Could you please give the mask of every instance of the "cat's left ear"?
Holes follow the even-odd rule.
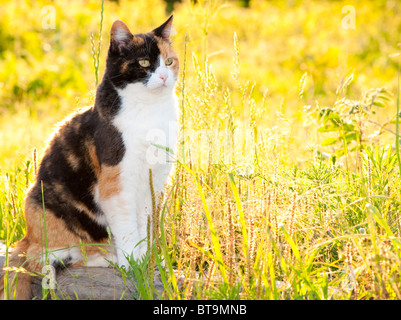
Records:
[[[172,32],[172,26],[173,18],[173,14],[168,18],[169,19],[160,26],[153,30],[153,33],[157,36],[161,37],[167,40],[170,40],[170,36]]]
[[[110,34],[111,38],[111,46],[121,54],[123,54],[125,50],[127,50],[130,42],[133,36],[129,29],[128,28],[125,23],[120,20],[117,20],[113,23]]]

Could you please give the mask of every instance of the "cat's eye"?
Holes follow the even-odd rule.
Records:
[[[168,66],[172,65],[173,61],[173,59],[171,58],[167,58],[165,61],[166,66]]]
[[[141,59],[143,60],[139,60],[138,62],[141,67],[149,67],[150,65],[150,61],[146,59]]]

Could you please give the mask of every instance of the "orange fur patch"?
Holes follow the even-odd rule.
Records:
[[[109,198],[114,195],[119,193],[121,190],[120,180],[119,178],[120,174],[120,170],[119,166],[112,166],[102,165],[100,174],[98,178],[99,195],[99,199],[105,199]]]
[[[156,36],[155,38],[156,38],[158,43],[157,44],[163,58],[165,61],[168,57],[173,59],[173,63],[170,67],[173,71],[176,77],[178,76],[179,68],[179,61],[178,56],[174,50],[169,42],[161,38]]]
[[[46,222],[47,244],[49,249],[62,248],[69,247],[80,243],[80,238],[69,230],[65,224],[57,218],[51,210],[47,209],[43,213],[43,208],[34,201],[31,200],[28,195],[25,205],[25,213],[27,228],[26,238],[28,238],[31,243],[36,243],[40,251],[41,245],[45,246],[45,238],[40,236],[44,234],[45,228],[44,219]],[[32,256],[38,254],[34,248],[30,248]],[[61,186],[57,187],[61,189]]]
[[[89,141],[85,141],[86,149],[87,147],[89,158],[90,156],[90,161],[92,164],[95,175],[98,177],[100,173],[100,166],[98,158],[96,153],[96,149],[95,145],[91,142]]]
[[[27,234],[20,243],[24,243],[24,247],[19,250],[21,254],[25,254],[30,259],[28,265],[27,270],[34,272],[39,272],[38,268],[41,266],[40,258],[46,245],[49,250],[67,248],[83,244],[87,244],[93,242],[84,230],[75,230],[76,232],[81,234],[79,236],[69,230],[63,221],[56,217],[52,211],[47,209],[44,216],[43,213],[43,208],[27,197],[25,207],[25,212],[27,227]],[[101,252],[97,246],[89,246],[85,248],[87,256]],[[79,206],[86,214],[90,211],[86,208]],[[108,239],[104,239],[98,243],[107,243]],[[46,239],[44,236],[46,230]]]
[[[130,63],[130,61],[125,61],[122,65],[120,71],[122,73],[124,73],[128,67],[128,66]]]
[[[73,170],[75,170],[79,169],[79,164],[80,160],[72,153],[68,153],[66,156],[66,160]]]
[[[144,44],[145,40],[141,37],[140,36],[136,36],[134,35],[131,41],[131,44],[139,46]]]

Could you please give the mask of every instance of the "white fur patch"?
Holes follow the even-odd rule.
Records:
[[[152,90],[159,89],[166,89],[174,87],[176,80],[176,79],[172,70],[165,65],[165,62],[161,55],[159,57],[159,67],[156,69],[154,73],[152,73],[147,84],[147,88]],[[164,82],[163,78],[167,78]]]
[[[122,103],[120,111],[115,117],[113,121],[114,126],[121,132],[125,150],[124,157],[119,165],[121,170],[120,181],[123,190],[118,194],[104,200],[98,200],[102,210],[105,214],[107,221],[114,238],[117,251],[117,260],[120,265],[128,265],[124,256],[133,254],[134,258],[140,258],[146,251],[146,239],[147,216],[152,213],[152,206],[149,182],[149,169],[152,169],[154,189],[156,193],[163,191],[172,167],[171,159],[165,149],[154,146],[156,144],[175,150],[177,131],[177,100],[174,89],[175,79],[163,62],[152,76],[147,86],[141,83],[128,84],[124,89],[118,91]],[[165,85],[161,85],[156,78],[165,71],[171,79],[165,81]],[[141,240],[145,241],[138,245]]]
[[[83,258],[80,249],[77,247],[71,247],[73,248],[69,248],[55,249],[51,250],[47,253],[47,257],[49,260],[50,265],[53,265],[58,262],[58,263],[62,263],[62,262],[67,260],[69,261],[67,262],[72,264],[77,262],[83,260]],[[42,256],[42,262],[45,263],[46,261],[46,256],[44,253]]]
[[[121,27],[116,27],[113,34],[114,39],[118,41],[123,41],[127,40],[129,35],[127,31]]]
[[[84,244],[82,248],[78,246],[76,247],[57,249],[50,250],[47,254],[47,256],[50,265],[54,265],[56,263],[63,263],[64,261],[69,264],[73,264],[80,261],[84,261],[87,266],[108,267],[110,263],[106,260],[112,261],[116,261],[115,254],[111,248],[104,248],[109,251],[107,255],[98,254],[94,255],[85,256],[85,248]],[[46,264],[46,256],[44,253],[42,256],[42,263]]]

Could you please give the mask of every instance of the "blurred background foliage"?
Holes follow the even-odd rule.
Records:
[[[148,1],[106,0],[104,4],[104,15],[99,72],[101,79],[108,46],[110,26],[116,18],[126,22],[134,33],[148,31],[164,22],[170,12],[175,12],[174,24],[175,28],[174,45],[183,63],[184,57],[185,37],[187,37],[187,88],[191,90],[191,82],[196,76],[196,66],[192,62],[191,55],[198,59],[200,68],[212,66],[218,91],[255,85],[251,95],[256,102],[266,99],[266,126],[270,125],[268,115],[279,110],[283,114],[292,115],[305,105],[313,105],[318,100],[320,105],[332,104],[338,86],[353,73],[353,79],[346,89],[347,97],[357,99],[369,88],[386,86],[391,93],[395,94],[398,68],[397,60],[389,56],[399,51],[401,28],[401,7],[399,1],[304,1],[288,0],[264,1],[256,0],[228,1],[152,0]],[[93,102],[93,92],[95,81],[91,43],[91,34],[97,44],[100,19],[101,0],[61,1],[0,0],[0,165],[9,164],[18,157],[24,158],[31,153],[33,147],[41,148],[55,123],[75,108]],[[355,8],[355,29],[345,29],[342,23],[346,15],[342,10],[347,4]],[[241,116],[240,89],[232,98],[235,111]],[[46,5],[54,12],[54,28],[45,28],[48,11]],[[393,102],[380,115],[386,122],[394,113],[395,107]],[[234,32],[238,38],[237,48],[239,53],[235,63]],[[301,79],[305,72],[302,95],[299,95]]]

